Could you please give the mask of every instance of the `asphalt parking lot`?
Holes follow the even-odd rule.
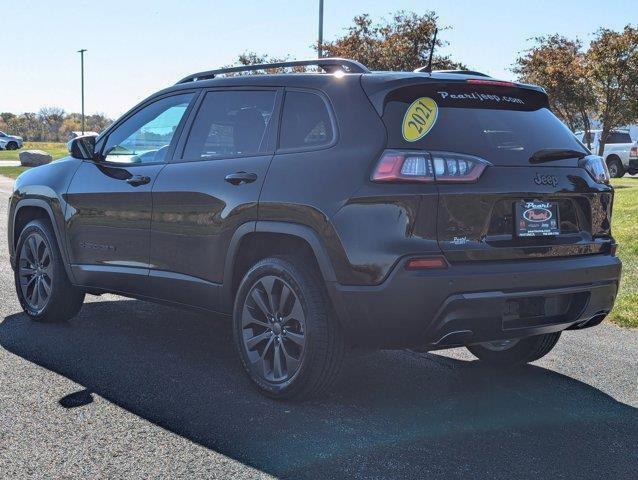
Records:
[[[463,349],[427,354],[404,351],[373,353],[348,357],[339,385],[325,398],[301,404],[273,402],[258,395],[244,377],[229,342],[230,332],[223,320],[114,296],[89,297],[79,317],[66,324],[35,324],[22,314],[13,291],[13,279],[8,260],[6,232],[7,201],[12,181],[0,176],[0,456],[0,478],[257,478],[271,476],[293,478],[635,478],[638,471],[638,332],[607,324],[586,331],[566,333],[550,355],[516,373],[497,373],[479,364]]]

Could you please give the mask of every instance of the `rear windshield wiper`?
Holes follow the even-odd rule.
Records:
[[[533,154],[529,159],[530,163],[540,163],[547,162],[564,159],[573,158],[581,159],[587,155],[587,153],[580,151],[569,149],[541,149]]]

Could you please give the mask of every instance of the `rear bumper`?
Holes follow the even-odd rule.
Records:
[[[445,348],[493,340],[522,337],[559,331],[569,328],[582,328],[599,323],[613,306],[621,274],[621,261],[612,255],[591,255],[571,258],[498,262],[476,262],[471,264],[453,265],[443,270],[407,271],[402,261],[398,264],[383,284],[376,286],[346,286],[332,283],[330,293],[345,330],[351,340],[359,345],[393,348],[416,346],[430,349]]]
[[[638,159],[630,159],[628,163],[628,169],[632,171],[638,171]]]

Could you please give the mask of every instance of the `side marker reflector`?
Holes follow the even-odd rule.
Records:
[[[407,262],[405,266],[406,270],[437,269],[444,269],[448,267],[447,263],[444,258],[440,257],[431,257],[427,258],[415,258],[411,259]]]

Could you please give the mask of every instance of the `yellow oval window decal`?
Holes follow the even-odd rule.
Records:
[[[438,107],[435,101],[429,97],[421,97],[413,102],[406,111],[402,124],[402,130],[403,138],[409,142],[414,142],[424,137],[432,128],[437,120],[438,112]]]

